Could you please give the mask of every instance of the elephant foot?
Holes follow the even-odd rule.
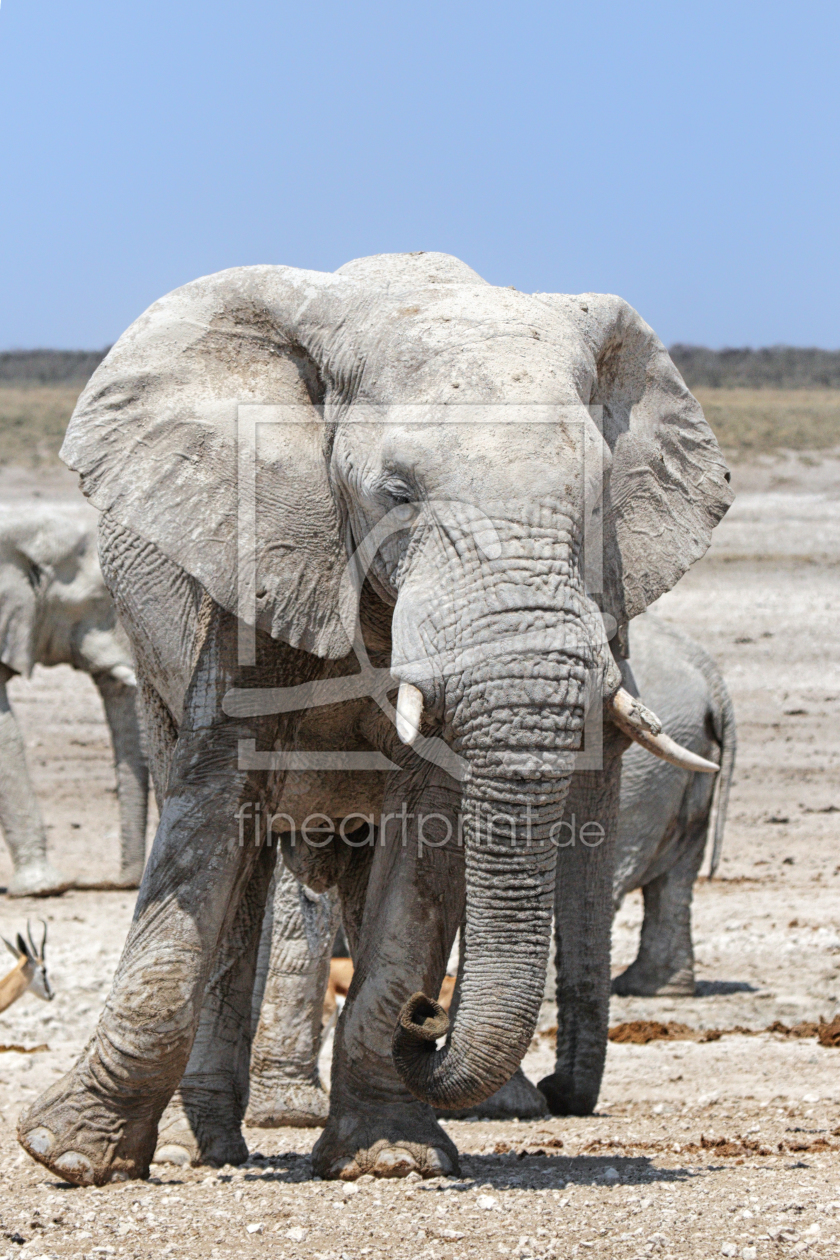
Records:
[[[584,1091],[574,1087],[573,1083],[556,1072],[541,1079],[538,1084],[539,1090],[544,1097],[551,1114],[557,1116],[584,1116],[592,1114],[596,1105],[599,1092],[597,1086],[594,1090]]]
[[[497,1091],[481,1103],[471,1108],[454,1111],[437,1111],[438,1115],[444,1118],[460,1119],[470,1117],[492,1120],[501,1120],[515,1118],[527,1120],[545,1117],[548,1112],[545,1096],[533,1085],[519,1068],[511,1079]]]
[[[637,960],[622,973],[614,978],[611,985],[611,993],[621,996],[678,996],[693,997],[695,992],[694,964],[689,963],[679,967],[652,967],[639,965]]]
[[[405,1102],[375,1116],[373,1105],[359,1105],[357,1110],[332,1111],[324,1131],[313,1149],[313,1172],[324,1179],[354,1180],[366,1173],[381,1178],[404,1178],[415,1171],[424,1177],[459,1176],[458,1149],[437,1122],[430,1107],[407,1098]]]
[[[179,1089],[167,1105],[158,1126],[157,1143],[152,1161],[156,1164],[173,1164],[177,1166],[206,1165],[213,1167],[242,1164],[247,1160],[249,1152],[241,1133],[241,1122],[236,1112],[232,1091],[184,1090]]]
[[[147,1177],[155,1143],[155,1126],[147,1111],[140,1118],[104,1098],[96,1085],[96,1074],[83,1061],[43,1094],[19,1117],[17,1137],[29,1155],[62,1179],[76,1185],[98,1185]]]
[[[252,1080],[249,1104],[245,1119],[245,1126],[261,1128],[292,1127],[323,1127],[327,1122],[329,1111],[329,1097],[319,1080],[303,1079],[288,1079],[272,1085]]]
[[[16,870],[7,888],[7,895],[11,897],[43,897],[62,894],[73,886],[73,882],[53,867],[45,857],[26,864]]]

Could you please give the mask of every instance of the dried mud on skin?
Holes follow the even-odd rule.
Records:
[[[613,998],[606,1072],[597,1115],[528,1122],[445,1122],[461,1154],[461,1179],[328,1182],[312,1179],[310,1152],[319,1131],[244,1130],[252,1159],[240,1169],[154,1167],[151,1180],[95,1189],[68,1187],[30,1160],[13,1139],[18,1113],[70,1067],[91,1034],[107,993],[133,909],[133,893],[75,890],[50,901],[0,901],[0,934],[12,937],[31,916],[48,920],[55,1001],[46,1005],[28,995],[0,1015],[0,1043],[33,1051],[0,1053],[0,1259],[235,1260],[250,1256],[284,1260],[476,1260],[606,1257],[612,1260],[831,1258],[840,1251],[840,1082],[836,1032],[840,993],[840,682],[835,669],[840,603],[840,461],[791,457],[735,469],[736,504],[704,559],[656,611],[698,638],[719,661],[733,694],[739,723],[739,751],[722,864],[715,881],[698,881],[693,910],[697,979],[696,998]],[[54,860],[78,880],[102,882],[118,870],[118,821],[108,734],[92,680],[61,668],[12,683]],[[626,968],[636,951],[642,900],[633,894],[615,917],[613,970]],[[552,1069],[555,1043],[545,1031],[535,1039],[523,1066],[533,1081]],[[0,887],[11,869],[0,846]],[[546,1006],[541,1028],[556,1024],[556,1011]],[[0,495],[9,488],[7,470],[0,469]],[[320,1070],[329,1075],[328,1046]]]

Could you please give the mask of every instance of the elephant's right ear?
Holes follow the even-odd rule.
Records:
[[[347,560],[341,520],[330,485],[322,405],[328,379],[322,351],[357,286],[337,276],[282,267],[236,268],[196,281],[158,301],[124,334],[92,377],[74,412],[60,456],[82,476],[82,488],[94,505],[151,543],[200,582],[217,603],[276,638],[322,657],[341,658],[351,647],[345,627],[354,623],[352,583],[341,581]]]

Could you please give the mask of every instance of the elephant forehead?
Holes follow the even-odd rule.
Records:
[[[444,403],[449,406],[496,401],[543,404],[580,402],[581,397],[588,401],[594,370],[592,354],[578,326],[561,310],[554,310],[527,295],[488,286],[452,285],[395,294],[389,291],[374,302],[364,302],[364,329],[359,329],[358,343],[364,346],[364,368],[360,393],[373,399]]]

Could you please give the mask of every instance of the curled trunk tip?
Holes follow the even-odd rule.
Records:
[[[449,1018],[443,1007],[436,1001],[418,991],[402,1006],[394,1034],[392,1048],[395,1061],[399,1070],[400,1060],[412,1061],[419,1054],[434,1051],[437,1040],[449,1031]]]
[[[410,1091],[427,1102],[428,1074],[438,1039],[446,1035],[449,1028],[449,1018],[442,1005],[418,991],[401,1008],[392,1041],[392,1056],[399,1076]]]

